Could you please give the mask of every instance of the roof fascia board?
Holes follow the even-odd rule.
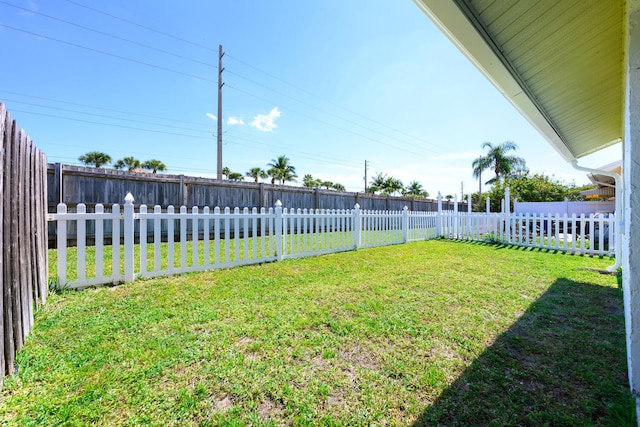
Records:
[[[500,54],[497,54],[475,27],[467,16],[453,0],[448,1],[438,0],[413,0],[416,4],[454,44],[476,67],[512,104],[556,150],[568,162],[576,161],[576,157],[565,144],[561,137],[520,84],[517,79],[504,64]]]

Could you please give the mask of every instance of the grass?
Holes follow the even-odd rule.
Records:
[[[176,426],[375,425],[615,426],[634,425],[634,404],[629,395],[626,367],[622,297],[616,278],[580,268],[605,268],[612,260],[493,245],[436,240],[137,282],[116,287],[54,293],[37,316],[36,325],[18,357],[18,375],[5,380],[0,411],[4,425],[128,425]]]
[[[234,263],[252,264],[262,262],[266,259],[275,257],[275,239],[271,237],[251,237],[225,240],[222,234],[216,254],[214,238],[209,241],[209,256],[205,260],[205,242],[198,240],[196,258],[198,266],[203,266],[206,262],[214,268],[224,268],[225,264]],[[354,247],[352,233],[342,232],[323,232],[325,233],[289,234],[283,240],[283,248],[285,256],[295,256],[299,254],[325,253],[337,250],[349,250]],[[159,245],[160,259],[159,269],[155,269],[155,245],[151,243],[134,245],[134,272],[140,272],[140,248],[146,248],[146,272],[167,271],[171,260],[173,269],[194,267],[193,256],[193,241],[185,241],[184,247],[179,241],[171,244],[164,242]],[[104,245],[102,260],[97,259],[95,246],[85,247],[85,278],[96,278],[96,264],[103,264],[103,276],[113,277],[113,268],[112,264],[113,246]],[[363,246],[372,245],[379,242],[402,242],[401,231],[366,231],[362,233]],[[78,247],[66,247],[67,283],[78,280]],[[59,287],[64,288],[64,284],[58,286],[57,266],[58,252],[52,249],[49,253],[49,281]],[[119,268],[115,276],[124,274],[124,244],[119,246]],[[173,257],[169,258],[169,247],[173,252]],[[182,262],[182,253],[184,252],[184,266]]]

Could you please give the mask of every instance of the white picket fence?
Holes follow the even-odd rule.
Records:
[[[57,222],[57,283],[59,287],[79,288],[107,283],[130,282],[137,277],[145,278],[216,269],[338,252],[440,237],[460,240],[492,242],[594,255],[614,255],[615,217],[542,215],[443,211],[440,197],[438,212],[387,211],[362,211],[357,204],[353,210],[307,210],[283,208],[280,202],[268,209],[190,208],[182,207],[176,212],[172,206],[163,211],[158,205],[150,212],[143,204],[136,213],[130,193],[123,207],[115,203],[107,213],[102,205],[96,205],[95,212],[86,212],[86,206],[79,204],[75,213],[68,213],[66,205],[58,204],[57,213],[48,215],[48,220]],[[76,223],[76,248],[68,248],[67,224],[72,221]],[[105,236],[105,222],[111,223],[111,236]],[[92,237],[86,233],[89,223],[93,232]],[[89,236],[94,244],[89,248]]]
[[[604,216],[588,215],[554,215],[486,213],[465,213],[443,212],[441,216],[442,224],[442,236],[451,239],[477,241],[486,241],[526,247],[564,251],[582,254],[604,256],[614,256],[615,248],[615,215]]]
[[[83,204],[77,205],[77,212],[69,213],[65,204],[58,204],[57,213],[48,215],[48,221],[56,221],[57,239],[57,287],[80,288],[94,285],[133,281],[136,277],[145,278],[216,269],[352,250],[362,247],[380,246],[436,237],[436,213],[400,211],[361,211],[358,206],[351,210],[287,210],[278,202],[274,208],[264,209],[192,208],[181,207],[177,212],[171,205],[164,212],[158,205],[150,212],[144,204],[135,212],[132,195],[126,195],[124,207],[115,203],[107,213],[103,205],[97,204],[94,212],[87,212]],[[67,224],[73,220],[76,224],[76,248],[67,248]],[[89,246],[87,227],[91,223],[93,245]],[[111,236],[105,236],[105,222],[111,222]]]

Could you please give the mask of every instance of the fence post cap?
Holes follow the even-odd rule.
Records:
[[[354,209],[360,209],[360,206],[357,202],[354,207]]]
[[[282,203],[280,200],[277,200],[275,204],[276,207],[282,207],[283,204]]]
[[[132,204],[134,202],[134,198],[132,194],[129,192],[128,192],[124,199],[125,203],[130,204]]]
[[[408,211],[408,207],[405,205],[403,209],[404,211]]]

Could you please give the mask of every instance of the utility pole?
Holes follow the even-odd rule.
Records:
[[[220,180],[222,179],[223,162],[222,159],[222,119],[222,88],[224,84],[222,81],[222,72],[225,70],[222,66],[222,58],[224,54],[222,50],[222,45],[219,45],[218,77],[218,101],[217,124],[217,179]]]
[[[464,200],[464,183],[462,180],[461,185],[461,201]]]
[[[368,174],[368,163],[370,163],[366,160],[365,159],[364,180],[364,192],[367,193]]]

